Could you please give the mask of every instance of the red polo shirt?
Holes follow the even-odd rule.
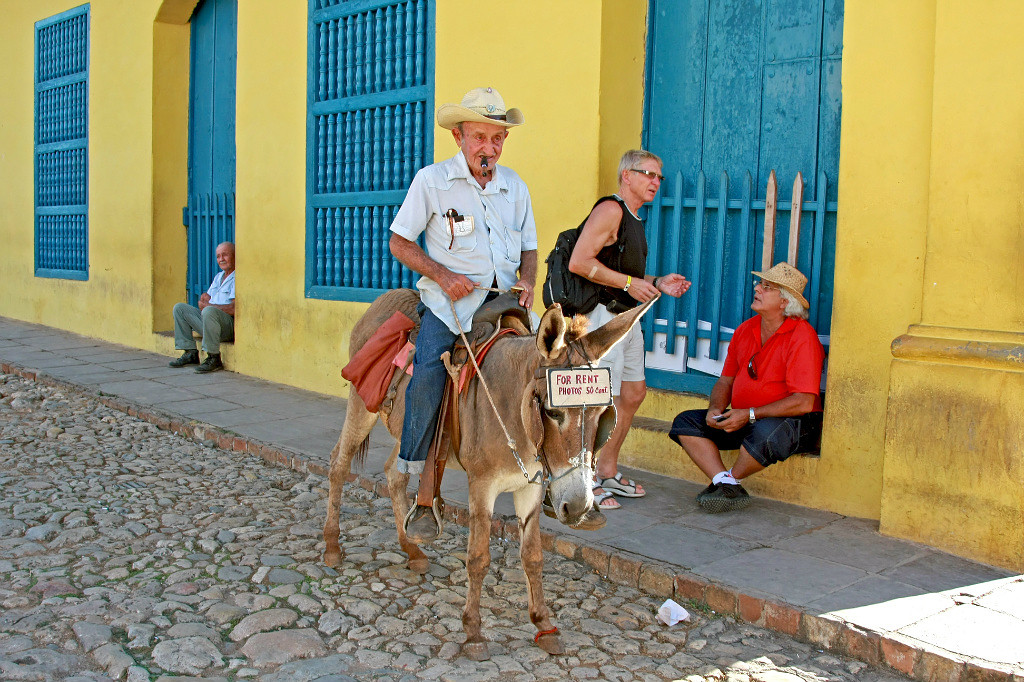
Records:
[[[820,386],[824,350],[813,328],[807,321],[789,317],[762,347],[760,329],[761,319],[758,315],[743,322],[736,330],[731,340],[722,376],[736,377],[732,386],[731,407],[739,409],[763,406],[796,393],[807,393],[815,395],[814,411],[821,411]],[[752,379],[746,369],[752,357],[757,379]]]

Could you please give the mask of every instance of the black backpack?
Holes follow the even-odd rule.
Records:
[[[570,258],[585,224],[586,218],[578,227],[563,231],[558,236],[553,249],[546,260],[547,272],[542,291],[543,303],[547,307],[556,302],[560,304],[565,315],[588,314],[598,305],[601,292],[605,287],[569,271]],[[620,223],[617,246],[617,254],[620,262],[624,244],[622,232],[622,224]],[[603,201],[615,197],[605,197],[596,202],[595,207]],[[625,221],[625,208],[622,221]],[[618,268],[606,263],[608,267]]]

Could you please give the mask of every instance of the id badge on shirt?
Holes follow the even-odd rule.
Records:
[[[460,219],[453,220],[452,225],[452,233],[454,237],[464,237],[472,234],[474,227],[474,220],[473,216],[460,216]]]
[[[451,238],[449,246],[449,251],[454,248],[456,238],[471,235],[474,229],[474,220],[472,216],[464,216],[460,214],[453,208],[445,212],[444,217],[448,227]]]

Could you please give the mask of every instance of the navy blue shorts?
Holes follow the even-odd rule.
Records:
[[[822,423],[822,412],[813,412],[797,417],[779,418],[771,417],[759,418],[753,425],[749,424],[731,434],[706,425],[707,410],[691,410],[680,413],[674,420],[668,436],[678,444],[678,436],[702,437],[712,441],[721,450],[739,449],[741,444],[753,458],[764,467],[784,460],[795,453],[816,452],[819,446]]]

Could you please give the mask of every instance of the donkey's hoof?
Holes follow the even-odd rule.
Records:
[[[536,642],[540,648],[550,655],[560,655],[564,653],[564,649],[561,643],[558,633],[551,633],[549,634],[541,634],[536,638]]]
[[[323,563],[330,568],[334,568],[342,563],[342,555],[340,551],[325,551],[323,557]]]
[[[430,563],[428,558],[424,558],[420,559],[412,559],[408,561],[408,569],[419,575],[423,575],[428,572]]]
[[[463,644],[462,651],[465,657],[476,662],[480,662],[489,660],[489,654],[487,642],[467,642]]]

